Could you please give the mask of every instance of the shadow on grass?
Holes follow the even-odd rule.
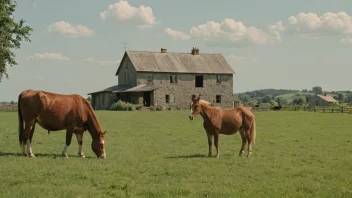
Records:
[[[56,157],[61,158],[59,157],[63,158],[64,158],[61,154],[57,154],[41,153],[35,153],[33,154],[37,157],[49,157],[58,158]],[[19,152],[15,153],[5,152],[0,151],[0,157],[13,156],[27,157],[25,155]],[[72,158],[81,158],[77,155],[70,155],[67,157]],[[93,157],[87,156],[84,158],[95,158],[97,157]]]
[[[178,159],[182,158],[180,159],[184,158],[182,159],[193,158],[206,158],[209,156],[202,154],[195,154],[191,155],[186,155],[170,156],[164,158],[173,159]]]

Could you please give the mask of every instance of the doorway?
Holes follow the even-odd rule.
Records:
[[[146,107],[150,107],[151,97],[151,92],[144,92],[143,101],[143,105]]]

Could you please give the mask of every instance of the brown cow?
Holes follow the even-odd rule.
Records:
[[[208,102],[204,100],[200,100],[200,95],[197,99],[194,95],[190,106],[191,113],[190,111],[189,119],[192,120],[199,114],[201,115],[204,121],[203,126],[206,132],[208,137],[208,141],[209,149],[208,155],[210,158],[212,151],[211,149],[212,145],[212,136],[214,136],[214,143],[217,152],[216,157],[219,158],[220,151],[219,150],[219,135],[222,134],[228,135],[232,135],[239,131],[242,139],[242,146],[240,150],[239,155],[243,155],[246,142],[248,142],[248,151],[247,158],[252,154],[252,146],[255,142],[256,134],[256,126],[255,117],[252,111],[245,107],[239,107],[225,110],[218,108],[210,106]]]
[[[88,130],[92,138],[91,148],[98,158],[106,158],[105,145],[105,136],[106,131],[103,131],[91,106],[87,100],[77,94],[67,95],[52,93],[40,90],[26,90],[21,92],[18,98],[19,135],[19,140],[24,155],[28,154],[29,157],[35,157],[32,151],[31,145],[36,123],[49,132],[52,131],[66,130],[66,143],[62,153],[63,157],[68,157],[67,152],[67,147],[70,145],[73,133],[75,133],[79,147],[78,155],[81,157],[85,157],[82,150],[83,136],[84,131]],[[25,148],[26,144],[27,146],[27,154]]]

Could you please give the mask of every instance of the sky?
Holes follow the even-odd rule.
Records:
[[[351,90],[350,80],[352,72],[352,0],[291,0],[223,0],[219,1],[207,0],[179,1],[163,0],[131,0],[127,1],[113,0],[17,0],[15,20],[24,19],[34,30],[30,36],[32,43],[23,42],[21,48],[14,51],[18,65],[8,68],[9,79],[4,78],[0,84],[0,101],[17,100],[18,94],[25,89],[39,89],[57,93],[70,94],[75,93],[86,97],[88,93],[118,84],[116,70],[125,50],[158,51],[162,48],[167,48],[168,52],[191,52],[191,47],[198,47],[201,53],[222,53],[235,72],[234,79],[234,93],[268,88],[281,89],[310,89],[314,86],[321,86],[325,91],[340,90]]]

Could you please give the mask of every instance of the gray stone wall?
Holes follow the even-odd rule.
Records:
[[[101,93],[93,94],[92,96],[94,103],[95,104],[92,104],[95,110],[104,110],[109,109],[113,101],[116,97],[116,95],[111,93],[105,92]]]
[[[118,83],[119,85],[126,84],[125,81],[126,77],[125,74],[128,74],[128,80],[127,84],[129,84],[132,86],[136,86],[137,84],[136,77],[136,73],[137,75],[135,68],[134,68],[132,63],[128,57],[127,55],[126,57],[123,63],[122,63],[120,71],[118,75]]]
[[[156,89],[153,94],[154,96],[153,100],[154,106],[188,108],[191,101],[192,94],[197,96],[201,94],[201,98],[210,102],[215,106],[218,106],[222,108],[232,108],[234,103],[233,100],[233,75],[221,75],[221,82],[219,85],[216,80],[216,74],[207,74],[203,75],[203,87],[195,87],[195,74],[187,74],[159,73],[152,73],[152,74],[153,78],[152,82],[147,82],[147,75],[151,73],[141,72],[137,72],[137,85],[142,84],[149,83],[155,85],[159,85],[163,88]],[[170,74],[177,75],[177,83],[170,83]],[[170,101],[170,103],[166,103],[166,95],[169,95],[170,99],[174,98],[174,101]],[[221,103],[216,103],[216,95],[221,95]]]

